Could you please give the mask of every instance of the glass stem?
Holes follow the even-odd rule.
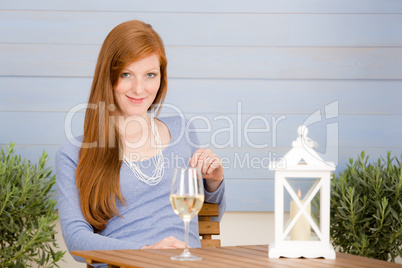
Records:
[[[188,248],[189,231],[189,224],[191,220],[192,219],[182,219],[184,220],[185,232],[185,248],[183,253],[186,254],[190,254]]]

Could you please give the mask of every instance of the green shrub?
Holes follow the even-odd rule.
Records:
[[[45,167],[47,159],[47,155],[44,151],[37,164],[33,165],[30,161],[21,160],[21,156],[15,155],[14,144],[10,144],[5,153],[1,148],[0,156],[0,267],[27,267],[35,264],[40,267],[46,267],[57,266],[56,262],[63,258],[64,252],[54,250],[57,246],[55,239],[54,223],[58,216],[55,211],[56,201],[50,197],[53,193],[52,188],[55,182],[55,176],[51,176],[52,170]]]
[[[335,247],[342,252],[384,260],[390,260],[394,262],[397,256],[402,256],[402,177],[401,160],[395,157],[391,157],[391,153],[389,151],[386,159],[381,158],[376,162],[372,163],[368,163],[368,158],[363,151],[355,162],[351,159],[345,171],[336,178],[332,180],[331,199],[331,238]]]

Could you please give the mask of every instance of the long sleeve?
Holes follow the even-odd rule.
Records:
[[[77,166],[79,148],[70,144],[66,144],[59,148],[56,158],[56,180],[58,199],[58,207],[63,237],[69,251],[82,250],[97,250],[120,249],[137,249],[142,247],[141,243],[124,241],[100,235],[93,232],[93,229],[83,216],[81,211],[79,197],[75,179],[75,174]],[[78,261],[83,261],[83,259],[78,257],[73,257]]]
[[[214,217],[213,220],[215,221],[219,221],[221,220],[226,209],[225,187],[225,181],[224,178],[218,189],[213,192],[209,192],[205,190],[204,189],[205,202],[210,203],[218,203],[219,205],[219,217]],[[188,124],[187,122],[188,129],[186,130],[188,134],[190,146],[192,147],[192,155],[199,147],[200,149],[200,144],[195,130],[194,132],[194,127],[192,123]],[[205,183],[205,178],[204,180],[204,185]]]
[[[215,221],[219,221],[222,219],[223,215],[226,210],[226,206],[225,189],[225,180],[223,180],[221,184],[216,191],[212,192],[207,192],[209,191],[204,190],[205,200],[205,202],[210,203],[218,203],[219,205],[219,217],[214,217],[211,219]]]

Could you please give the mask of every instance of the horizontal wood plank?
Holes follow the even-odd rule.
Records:
[[[400,104],[402,97],[402,81],[356,81],[312,80],[270,80],[262,79],[258,80],[240,79],[169,79],[168,93],[165,103],[178,109],[185,114],[190,113],[208,113],[267,113],[284,115],[293,114],[310,114],[332,102],[338,101],[338,113],[351,115],[402,114],[402,108]],[[0,90],[0,111],[29,112],[41,111],[56,112],[67,112],[75,106],[87,103],[92,80],[91,78],[48,77],[0,77],[0,86],[4,90]],[[173,112],[173,108],[165,108],[166,113]],[[225,96],[225,101],[215,95]]]
[[[200,221],[199,224],[199,234],[202,235],[208,234],[209,235],[219,235],[220,233],[219,222],[211,221]]]
[[[310,114],[321,107],[337,101],[339,106],[338,114],[402,114],[402,108],[400,104],[402,97],[402,81],[345,81],[323,80],[279,80],[219,79],[171,79],[169,83],[169,89],[165,102],[178,107],[185,113],[213,113],[217,112],[234,113],[240,112],[249,113],[296,114]],[[379,99],[384,100],[379,103]]]
[[[221,245],[221,241],[216,239],[202,239],[201,242],[201,247],[220,247]]]
[[[201,209],[198,214],[199,217],[218,217],[219,215],[219,209],[218,204],[214,204],[204,203],[202,208]]]
[[[260,113],[257,118],[255,114],[243,114],[239,115],[227,114],[225,119],[215,120],[219,115],[194,115],[188,114],[187,116],[194,127],[194,132],[197,132],[200,146],[213,148],[245,151],[239,148],[252,149],[265,149],[290,146],[297,136],[297,127],[305,124],[309,129],[309,136],[320,144],[319,150],[324,150],[333,146],[348,147],[372,147],[395,148],[402,147],[400,136],[402,132],[402,115],[343,115],[327,119],[323,116],[320,121],[309,123],[313,116],[296,115],[280,116]],[[30,112],[0,112],[0,122],[7,126],[0,134],[0,144],[6,144],[13,141],[19,144],[60,144],[70,138],[74,140],[76,136],[82,135],[84,113],[80,112],[69,114],[62,113]]]
[[[271,148],[255,151],[245,148],[233,150],[211,149],[222,159],[223,163],[225,178],[229,180],[249,179],[264,180],[270,180],[274,178],[274,173],[268,169],[270,161],[279,160],[285,153],[291,149],[290,145],[286,147]],[[402,147],[378,147],[340,147],[338,151],[338,156],[330,155],[322,155],[326,161],[332,161],[337,163],[336,174],[344,170],[349,162],[349,158],[357,159],[363,149],[367,153],[365,154],[370,156],[370,161],[375,161],[379,158],[387,156],[387,152],[391,151],[392,155],[400,157],[402,153]],[[48,165],[53,167],[55,159],[56,152],[60,145],[34,144],[22,144],[16,143],[16,150],[18,154],[30,161],[37,162],[43,151],[47,153],[49,157]],[[5,143],[0,145],[3,149],[10,144]]]
[[[226,211],[248,211],[252,212],[265,211],[274,211],[274,180],[260,180],[244,178],[242,179],[233,180],[227,179],[226,182]]]
[[[248,46],[252,47],[265,46],[330,46],[334,47],[345,46],[359,47],[386,46],[399,46],[402,42],[402,25],[398,22],[402,21],[402,14],[313,14],[280,14],[198,13],[169,13],[151,12],[147,13],[131,12],[31,11],[20,11],[0,10],[0,43],[31,43],[100,45],[110,31],[117,25],[128,20],[138,19],[150,23],[161,36],[167,46]],[[68,27],[63,26],[68,22]]]
[[[171,78],[216,78],[235,79],[239,78],[248,79],[388,79],[402,79],[402,48],[395,47],[389,48],[363,48],[316,47],[256,47],[252,49],[245,47],[174,47],[167,47],[167,55],[169,60],[168,71]],[[3,63],[0,67],[0,76],[92,77],[97,57],[100,47],[95,45],[61,45],[39,44],[0,44],[0,57]]]
[[[356,0],[352,1],[344,0],[331,1],[305,0],[301,2],[297,0],[284,0],[280,1],[272,0],[252,0],[245,2],[241,0],[222,0],[218,2],[213,0],[205,0],[201,2],[191,2],[191,4],[185,4],[180,0],[171,0],[168,2],[161,0],[149,0],[145,2],[139,1],[121,0],[113,2],[103,1],[89,1],[71,0],[67,2],[61,1],[56,1],[38,0],[34,2],[27,0],[22,0],[18,1],[1,1],[2,9],[19,10],[59,10],[74,11],[78,10],[91,11],[126,12],[126,11],[139,12],[183,12],[234,13],[308,13],[355,13],[359,14],[370,13],[401,13],[402,5],[400,1],[396,0],[387,0],[386,6],[382,0]]]

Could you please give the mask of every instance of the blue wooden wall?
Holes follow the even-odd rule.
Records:
[[[373,160],[391,150],[393,155],[401,155],[402,148],[402,0],[341,0],[337,1],[297,0],[275,1],[271,0],[175,1],[152,0],[144,1],[90,1],[74,0],[68,1],[30,0],[12,1],[0,0],[0,144],[3,148],[11,141],[16,142],[18,152],[28,159],[35,160],[45,149],[51,157],[50,164],[54,166],[54,156],[57,149],[66,139],[65,125],[67,112],[73,107],[86,102],[100,45],[109,31],[118,24],[126,20],[139,19],[152,24],[165,42],[168,58],[169,91],[163,115],[175,114],[176,106],[201,129],[200,140],[210,147],[224,159],[227,188],[228,211],[273,211],[273,173],[267,170],[269,160],[276,160],[287,152],[296,136],[296,128],[303,123],[309,126],[309,136],[320,144],[318,150],[326,160],[337,162],[337,172],[345,169],[347,160],[365,150]],[[81,135],[84,111],[80,110],[71,120],[72,135]]]

